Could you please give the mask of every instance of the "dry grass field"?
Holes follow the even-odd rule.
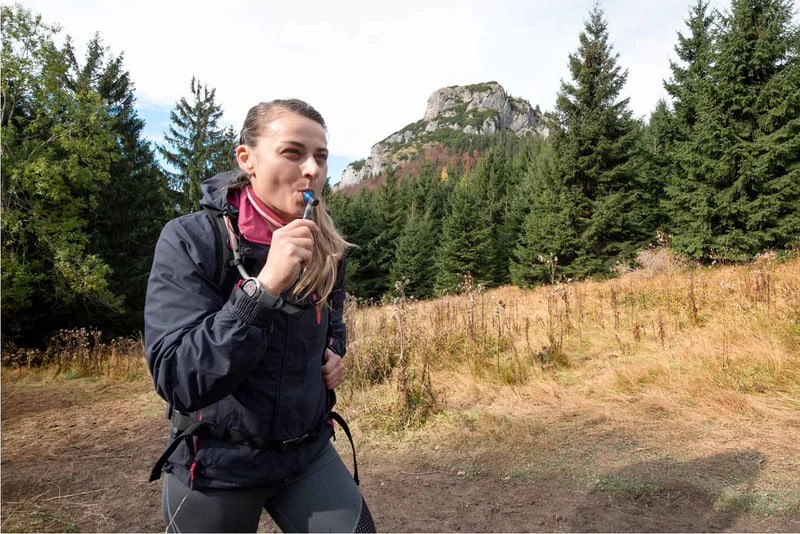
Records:
[[[339,389],[339,408],[355,432],[363,490],[381,531],[800,531],[800,258],[779,261],[769,254],[748,265],[688,269],[664,250],[643,257],[644,268],[608,281],[556,284],[527,291],[509,287],[485,290],[466,279],[462,294],[420,303],[402,297],[381,306],[360,308],[348,302],[349,345],[347,382]],[[145,482],[151,463],[161,451],[166,434],[162,402],[153,394],[142,363],[141,346],[131,341],[108,346],[91,343],[92,333],[76,333],[47,352],[4,351],[2,403],[2,531],[161,531],[159,487]],[[349,462],[349,444],[341,438],[336,445]],[[262,530],[275,530],[266,518]]]

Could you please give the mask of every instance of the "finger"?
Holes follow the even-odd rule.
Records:
[[[344,376],[343,368],[340,366],[339,366],[323,371],[323,376],[328,380],[334,381],[338,380],[342,380]]]
[[[292,230],[286,231],[281,235],[279,237],[281,241],[309,240],[313,243],[315,235],[310,229],[306,228],[300,228]]]
[[[314,250],[293,244],[285,252],[285,257],[289,258],[294,263],[302,267],[310,263],[313,257],[313,251]]]
[[[303,252],[301,251],[312,252],[314,245],[314,240],[310,238],[294,237],[288,239],[284,239],[276,245],[285,247],[285,254],[292,254],[296,252]]]
[[[332,373],[324,376],[324,382],[327,388],[332,388],[342,383],[343,379],[342,375],[338,373]]]
[[[314,221],[305,219],[295,219],[282,228],[281,230],[286,233],[306,232],[310,232],[310,235],[312,235],[319,231],[319,228]]]
[[[332,378],[327,378],[325,381],[326,388],[331,389],[335,388],[343,382],[343,377],[330,377]]]
[[[344,378],[344,366],[342,362],[342,358],[330,350],[326,350],[326,355],[327,361],[323,368],[323,376],[326,387],[330,389],[337,386],[343,382]]]
[[[313,229],[308,227],[303,226],[291,227],[287,226],[275,231],[273,235],[273,246],[288,246],[291,244],[296,244],[301,243],[306,244],[303,246],[313,246],[315,238],[315,233]]]
[[[343,381],[345,373],[344,372],[344,366],[340,363],[338,363],[333,373],[336,380],[339,384],[342,380]]]
[[[332,376],[336,372],[337,368],[335,361],[329,360],[323,365],[322,370],[323,375],[328,376]]]

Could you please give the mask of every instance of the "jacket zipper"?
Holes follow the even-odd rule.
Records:
[[[286,326],[284,343],[278,385],[278,391],[275,412],[275,420],[276,424],[273,431],[277,430],[281,421],[280,416],[283,383],[287,362],[286,362],[288,351],[289,340],[291,339],[291,322],[285,319],[286,321]]]

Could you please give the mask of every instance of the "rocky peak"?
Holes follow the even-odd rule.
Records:
[[[437,90],[428,99],[425,114],[423,120],[430,123],[457,129],[460,125],[466,133],[472,133],[489,134],[502,129],[511,130],[518,134],[534,129],[541,115],[538,109],[533,109],[527,101],[509,96],[501,85],[496,82],[463,86],[452,86]],[[475,127],[475,119],[483,116],[487,117],[479,127]]]
[[[428,98],[424,116],[420,121],[410,124],[373,146],[367,159],[352,163],[345,169],[339,183],[340,187],[356,184],[365,179],[378,175],[388,166],[395,168],[426,144],[435,142],[436,132],[443,130],[452,130],[468,135],[490,135],[501,130],[509,130],[519,135],[537,130],[541,116],[538,106],[534,108],[525,100],[509,96],[497,81],[463,86],[452,86],[439,89]]]

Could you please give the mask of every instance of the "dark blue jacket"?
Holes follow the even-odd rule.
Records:
[[[320,371],[326,346],[343,357],[345,352],[345,327],[342,319],[344,266],[340,263],[337,283],[328,305],[308,305],[301,313],[291,316],[248,298],[237,285],[227,297],[219,286],[217,272],[219,257],[211,219],[203,211],[174,219],[165,225],[157,244],[145,304],[145,352],[157,392],[173,409],[219,426],[271,440],[289,440],[309,432],[313,437],[294,450],[284,451],[259,449],[206,438],[191,438],[193,445],[181,444],[170,457],[164,469],[195,488],[229,488],[278,483],[303,470],[331,437],[332,429],[325,421],[334,401],[332,392],[326,391]],[[237,175],[233,172],[218,175],[203,182],[201,205],[220,210],[227,204],[226,192],[219,189]],[[269,247],[241,240],[239,249],[249,274],[255,276],[264,264]]]

